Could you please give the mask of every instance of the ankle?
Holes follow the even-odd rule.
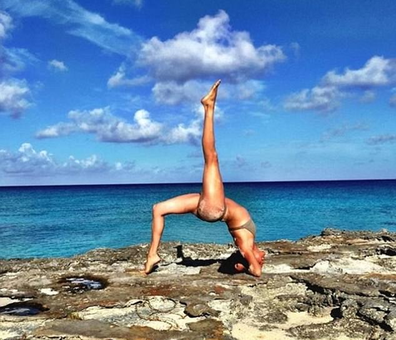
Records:
[[[203,105],[203,106],[205,110],[213,110],[215,106],[215,103],[213,102],[206,102],[201,104]]]

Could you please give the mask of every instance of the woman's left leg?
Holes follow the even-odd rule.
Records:
[[[153,206],[152,215],[152,235],[150,247],[145,265],[144,273],[148,274],[152,271],[153,267],[161,260],[158,254],[158,250],[165,225],[165,216],[169,214],[175,214],[196,213],[197,208],[200,195],[197,193],[192,193],[179,196],[173,198],[156,204]]]

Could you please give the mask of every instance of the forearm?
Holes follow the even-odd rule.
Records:
[[[249,264],[248,272],[257,277],[260,277],[262,272],[262,268],[255,256],[253,251],[251,250],[247,250],[249,251],[245,251],[243,255],[248,262]]]

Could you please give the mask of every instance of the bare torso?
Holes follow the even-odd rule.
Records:
[[[226,213],[223,220],[231,231],[233,228],[237,228],[246,223],[250,219],[250,215],[247,210],[245,208],[234,201],[226,197],[225,202],[227,208]]]

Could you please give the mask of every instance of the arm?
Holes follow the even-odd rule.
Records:
[[[262,272],[262,268],[256,257],[252,248],[245,247],[241,247],[240,251],[249,264],[248,272],[252,274],[253,276],[260,277]]]

